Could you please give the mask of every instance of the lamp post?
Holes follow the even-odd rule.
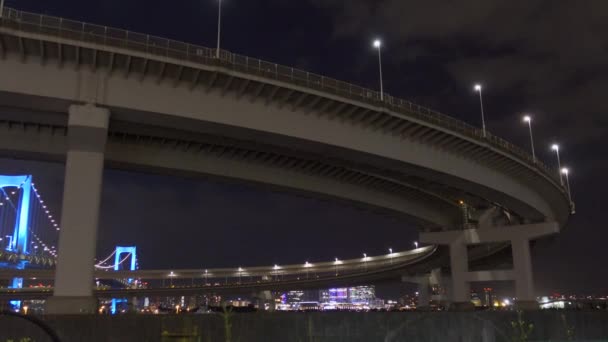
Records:
[[[337,278],[338,275],[338,268],[339,260],[336,256],[335,261],[335,274]]]
[[[417,249],[419,245],[417,241],[415,241],[414,244],[415,248]]]
[[[569,180],[569,169],[567,168],[563,168],[561,171],[561,173],[565,176],[566,180],[569,202],[572,203],[571,190]]]
[[[221,32],[221,14],[222,0],[218,0],[218,16],[217,25],[218,23],[217,30],[217,41],[216,58],[219,59],[220,57],[220,52]]]
[[[482,95],[482,88],[481,84],[476,84],[474,88],[479,94],[480,103],[481,113],[482,127],[482,131],[483,137],[486,137],[486,127],[485,122],[484,111]]]
[[[561,171],[561,165],[559,149],[560,149],[558,144],[553,144],[551,148],[556,152],[557,159],[558,165],[558,171],[560,178],[560,182],[563,187],[564,184],[563,179],[563,175]]]
[[[383,80],[382,67],[381,48],[382,44],[381,40],[377,39],[373,41],[373,45],[378,51],[379,72],[380,84],[380,100],[384,102],[383,87]]]
[[[393,258],[393,252],[392,248],[389,248],[389,256],[390,264],[392,264]]]
[[[527,115],[525,117],[524,115],[523,121],[527,123],[529,128],[529,133],[531,144],[531,148],[532,152],[533,160],[536,161],[534,144],[532,128],[531,124],[532,120],[531,116]]]

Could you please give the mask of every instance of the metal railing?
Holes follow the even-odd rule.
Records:
[[[482,130],[452,117],[403,99],[397,98],[385,93],[382,101],[379,92],[352,84],[305,71],[237,54],[224,50],[220,50],[220,59],[216,58],[216,49],[110,27],[97,25],[40,14],[21,11],[5,7],[0,25],[22,31],[43,34],[116,48],[122,48],[143,53],[222,68],[284,82],[365,103],[429,123],[487,144],[504,152],[511,154],[554,181],[555,185],[560,184],[558,170],[552,170],[539,160],[532,157],[529,153],[509,142],[488,132],[484,136]],[[562,192],[566,193],[562,186]]]

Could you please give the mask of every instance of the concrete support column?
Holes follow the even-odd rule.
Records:
[[[513,260],[513,266],[515,281],[515,291],[517,299],[516,305],[522,309],[538,309],[538,304],[536,300],[534,291],[533,274],[529,240],[525,238],[519,238],[511,241]]]
[[[54,295],[47,300],[47,313],[58,314],[93,313],[97,311],[97,301],[92,295],[94,272],[93,262],[96,251],[97,231],[102,183],[104,156],[110,114],[108,110],[89,104],[85,105],[72,105],[69,109],[68,134],[69,144],[67,154],[61,223],[58,260],[55,275]]]
[[[424,276],[418,284],[418,296],[417,309],[420,310],[426,310],[430,308],[430,299],[429,278]]]
[[[453,309],[460,310],[467,310],[473,308],[470,297],[470,284],[467,279],[468,265],[468,256],[467,245],[462,240],[458,239],[453,241],[449,244],[450,248],[450,259],[452,282],[452,296],[453,304],[452,302]]]

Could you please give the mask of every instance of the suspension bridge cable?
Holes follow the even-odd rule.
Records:
[[[98,266],[99,266],[103,264],[109,260],[116,254],[116,250],[114,250],[109,256],[102,261],[99,262],[95,265]]]
[[[117,263],[118,264],[107,266],[100,266],[96,265],[95,267],[101,269],[109,269],[114,268],[120,265],[126,261],[132,254],[133,253],[129,253],[121,260]]]

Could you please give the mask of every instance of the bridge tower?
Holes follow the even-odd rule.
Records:
[[[117,246],[115,251],[114,266],[114,270],[117,271],[120,269],[121,261],[121,256],[124,254],[130,254],[130,265],[129,270],[134,271],[137,267],[137,263],[136,248],[135,246],[127,247]],[[111,313],[114,314],[116,313],[116,307],[118,303],[124,302],[127,300],[121,299],[112,298],[111,307]],[[132,279],[128,279],[128,283],[130,284],[132,283]]]
[[[8,198],[8,194],[4,190],[5,187],[16,187],[20,189],[20,195],[16,210],[16,216],[14,230],[9,243],[6,249],[11,252],[14,252],[20,254],[27,254],[28,252],[29,223],[30,215],[30,203],[32,187],[32,176],[30,175],[12,176],[0,175],[0,196]]]
[[[6,250],[18,254],[28,254],[28,248],[29,229],[30,211],[30,203],[32,187],[32,175],[26,175],[12,176],[4,175],[0,175],[0,197],[9,198],[8,193],[3,189],[6,187],[16,187],[21,190],[19,195],[19,199],[16,208],[15,220],[13,234],[6,236],[10,238]],[[23,278],[13,278],[11,285],[12,288],[23,288]],[[25,268],[25,261],[20,260],[17,264],[17,268],[21,269]],[[19,301],[11,301],[12,306],[19,308],[22,303]]]

